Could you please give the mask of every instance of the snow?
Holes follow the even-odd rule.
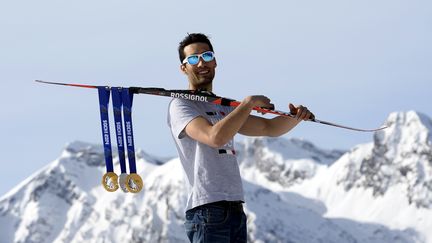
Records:
[[[237,145],[239,162],[244,183],[246,203],[244,208],[248,218],[248,237],[250,242],[432,242],[432,162],[431,119],[420,113],[409,111],[391,113],[386,122],[392,127],[374,134],[374,141],[356,146],[349,151],[323,150],[304,140],[272,138],[250,138]],[[74,142],[67,145],[60,157],[32,175],[0,198],[0,226],[1,242],[180,242],[187,242],[183,227],[184,208],[186,204],[188,190],[184,173],[178,158],[157,158],[141,150],[137,152],[137,167],[145,185],[141,193],[135,194],[118,191],[109,194],[102,188],[100,181],[105,169],[103,147],[82,142]],[[118,157],[114,154],[115,170],[120,171]]]

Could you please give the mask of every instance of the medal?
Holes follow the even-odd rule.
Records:
[[[107,172],[107,173],[103,175],[102,182],[103,187],[109,192],[113,192],[117,190],[119,186],[118,181],[118,175],[113,172]]]
[[[139,175],[135,173],[132,173],[127,176],[126,183],[127,190],[132,193],[137,193],[141,191],[143,187],[143,183],[142,179]]]
[[[127,187],[127,179],[129,175],[127,173],[123,173],[119,175],[119,180],[118,182],[122,191],[126,193],[129,192],[129,191]]]

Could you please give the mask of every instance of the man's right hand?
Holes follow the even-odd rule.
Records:
[[[250,106],[251,110],[254,107],[260,107],[268,109],[274,109],[274,104],[272,104],[270,99],[267,97],[263,95],[252,95],[254,96],[249,96],[245,98],[242,102]]]

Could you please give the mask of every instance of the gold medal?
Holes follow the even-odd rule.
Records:
[[[137,193],[141,191],[143,187],[143,183],[142,179],[139,175],[135,173],[132,173],[127,176],[126,183],[127,190],[132,193]]]
[[[128,175],[127,173],[123,173],[119,175],[119,183],[120,187],[122,190],[122,191],[126,193],[130,191],[128,190],[127,185],[127,179]]]
[[[113,172],[108,172],[103,176],[102,180],[102,184],[105,189],[110,192],[113,192],[117,190],[119,186],[118,183],[118,175]]]

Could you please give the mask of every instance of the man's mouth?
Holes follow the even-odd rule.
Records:
[[[205,75],[211,72],[208,71],[210,70],[201,70],[203,71],[199,71],[198,74],[201,75]]]

